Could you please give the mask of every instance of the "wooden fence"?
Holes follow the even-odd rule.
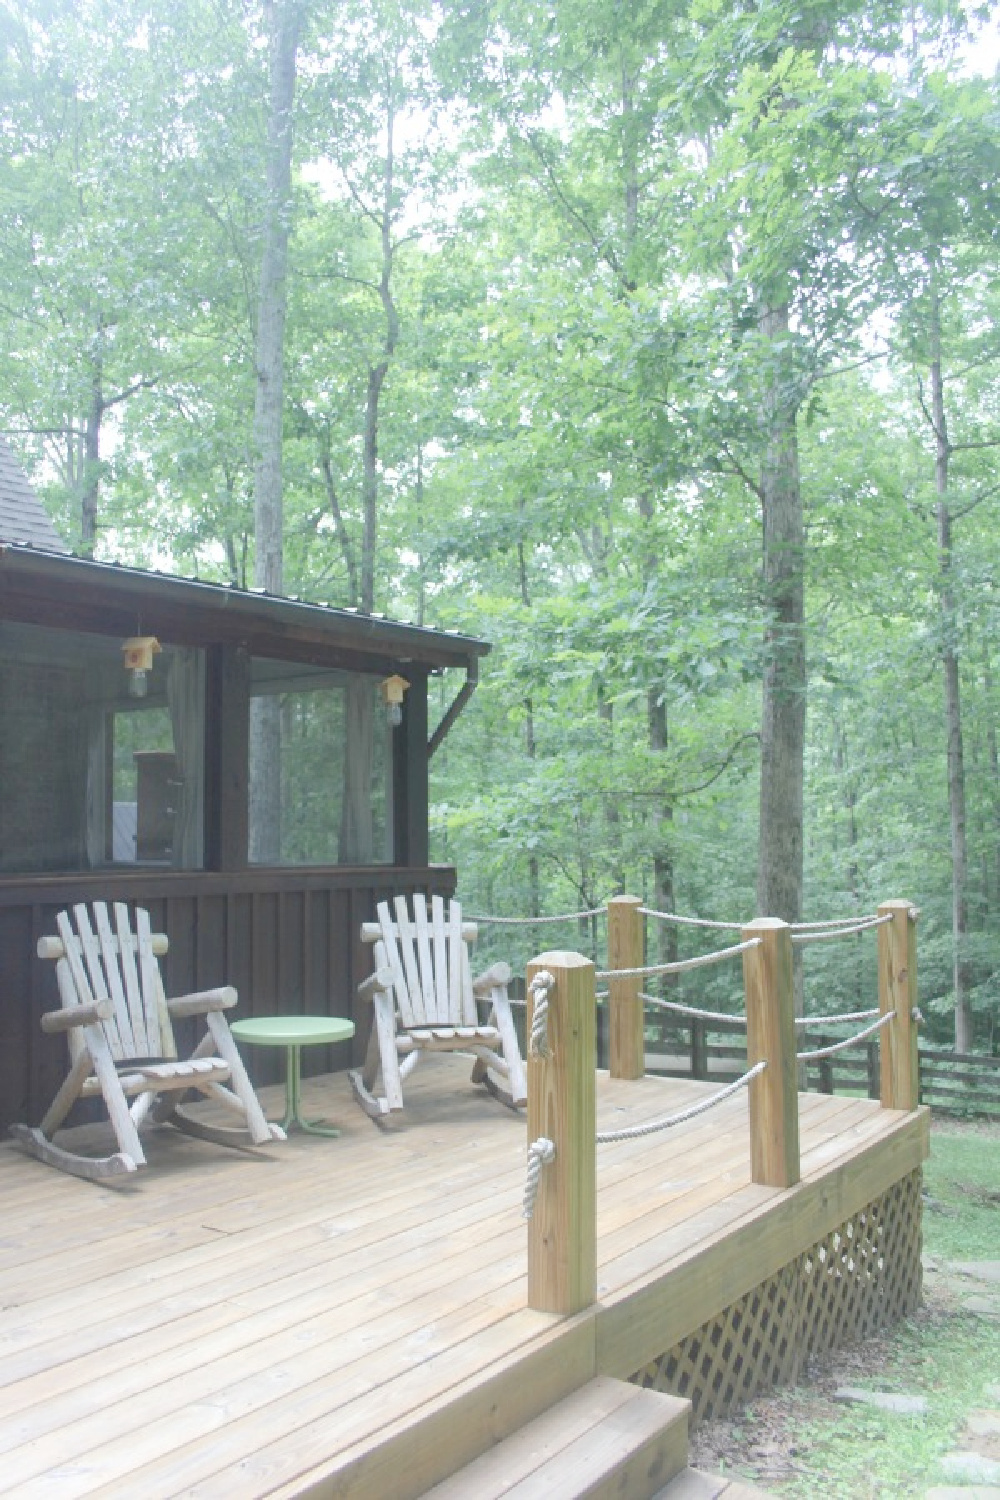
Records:
[[[712,1023],[661,1014],[647,1016],[646,1071],[658,1075],[726,1083],[746,1068],[745,1025],[739,1020]],[[973,1118],[1000,1119],[1000,1058],[919,1047],[919,1103],[928,1104],[937,1113]],[[805,1087],[810,1091],[879,1097],[879,1042],[867,1040],[806,1066]],[[818,1049],[844,1039],[844,1032],[810,1031],[810,1045]]]

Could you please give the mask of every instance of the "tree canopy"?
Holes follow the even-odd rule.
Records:
[[[923,909],[921,1001],[939,1035],[970,1045],[1000,1046],[1000,799],[995,572],[1000,544],[1000,339],[998,321],[1000,102],[970,7],[873,0],[613,0],[461,0],[170,0],[17,0],[0,8],[0,421],[69,542],[84,552],[287,592],[485,636],[495,644],[478,691],[432,764],[433,855],[456,864],[467,909],[504,915],[588,909],[622,888],[679,911],[722,920],[846,916],[903,895]],[[857,980],[818,958],[804,976],[813,1008],[835,1009]]]

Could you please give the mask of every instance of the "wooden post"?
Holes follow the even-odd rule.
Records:
[[[610,1000],[610,1073],[613,1078],[632,1080],[643,1077],[645,1072],[643,1003],[640,998],[641,980],[636,977],[609,980]],[[609,966],[612,970],[637,968],[643,965],[643,926],[640,910],[642,903],[639,898],[624,895],[611,898],[608,903],[608,944]]]
[[[908,901],[891,900],[878,907],[879,916],[891,916],[892,920],[878,927],[879,1008],[881,1015],[893,1011],[896,1019],[880,1030],[880,1102],[883,1107],[905,1110],[915,1109],[919,1101],[919,1071],[917,1026],[913,1014],[917,1004],[916,911]]]
[[[530,983],[539,970],[548,970],[556,981],[548,996],[548,1057],[527,1057],[528,1094],[527,1131],[529,1144],[543,1136],[555,1144],[555,1160],[542,1168],[534,1211],[528,1225],[528,1303],[533,1309],[569,1315],[593,1304],[596,1298],[595,1144],[595,988],[593,963],[578,953],[558,951],[541,954],[528,964],[529,1036],[535,1007]]]
[[[746,1006],[748,1067],[766,1059],[767,1068],[749,1084],[752,1181],[779,1187],[789,1187],[800,1181],[797,1075],[791,933],[789,926],[777,918],[759,918],[742,930],[743,941],[760,937],[760,945],[743,953]]]
[[[705,1022],[697,1018],[691,1018],[691,1075],[693,1079],[700,1081],[706,1080],[708,1076],[708,1040]]]

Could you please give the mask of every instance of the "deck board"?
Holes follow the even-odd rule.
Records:
[[[470,1455],[499,1434],[518,1408],[563,1394],[595,1372],[629,1374],[645,1362],[646,1342],[732,1300],[735,1285],[787,1252],[788,1238],[818,1237],[852,1194],[904,1173],[926,1150],[926,1123],[861,1100],[802,1096],[800,1118],[803,1184],[788,1192],[751,1183],[746,1098],[739,1095],[675,1130],[598,1148],[598,1308],[567,1321],[526,1308],[526,1232],[520,1213],[526,1146],[524,1122],[471,1087],[463,1060],[429,1059],[408,1084],[408,1119],[381,1131],[352,1104],[344,1075],[306,1082],[306,1106],[343,1126],[339,1140],[299,1136],[261,1151],[227,1152],[164,1130],[148,1137],[149,1170],[120,1186],[84,1183],[47,1169],[6,1144],[0,1148],[0,1278],[0,1494],[27,1497],[222,1495],[381,1494],[403,1453],[410,1495],[436,1476],[442,1442],[464,1443]],[[609,1129],[655,1119],[712,1092],[709,1085],[664,1079],[616,1082],[598,1078],[598,1128]]]

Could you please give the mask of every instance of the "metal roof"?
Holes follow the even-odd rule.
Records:
[[[52,522],[7,443],[0,437],[0,542],[13,542],[66,554],[68,549],[59,537]]]
[[[0,542],[0,618],[107,635],[157,634],[165,643],[195,645],[236,644],[257,655],[376,671],[412,661],[431,670],[454,666],[467,668],[490,651],[489,643],[461,633],[396,622],[382,616],[361,614],[353,610],[197,580]]]

